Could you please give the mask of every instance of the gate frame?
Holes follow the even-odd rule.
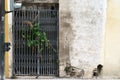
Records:
[[[58,77],[59,75],[59,10],[55,10],[57,11],[57,18],[56,16],[57,22],[57,27],[56,25],[57,29],[57,47],[56,48],[58,49],[57,52],[57,59],[58,57],[57,62],[57,66],[56,64],[57,68],[57,74],[53,76],[55,76]],[[12,74],[14,77],[13,73],[14,75],[13,71],[14,72],[12,69]],[[13,32],[14,30],[13,28],[15,27],[12,27],[12,28]],[[12,31],[12,35],[15,35],[13,34],[14,32],[13,33]],[[13,36],[13,40],[14,42],[14,38]],[[39,10],[38,14],[40,12]],[[51,75],[47,76],[50,77],[50,76]],[[16,76],[19,77],[21,76]],[[13,48],[14,49],[14,45]],[[12,51],[14,52],[14,50]],[[46,9],[46,11],[47,11],[47,10]],[[13,64],[13,63],[12,62],[12,64]],[[36,76],[37,76],[37,75],[36,74]]]

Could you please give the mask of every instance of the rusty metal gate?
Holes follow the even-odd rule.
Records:
[[[13,35],[13,43],[14,47],[13,58],[13,74],[19,76],[37,76],[35,75],[44,76],[57,76],[58,74],[58,42],[59,38],[58,36],[59,30],[58,21],[59,23],[58,14],[58,10],[38,10],[29,9],[25,10],[18,10],[14,12],[14,18]],[[26,42],[26,40],[21,38],[21,32],[24,26],[25,29],[25,34],[28,34],[28,27],[25,27],[29,25],[25,24],[24,23],[25,20],[34,21],[32,20],[36,19],[35,22],[39,24],[40,29],[42,29],[45,33],[46,31],[47,37],[48,39],[56,51],[55,53],[52,49],[44,47],[44,49],[41,54],[42,55],[42,59],[39,63],[37,62],[38,58],[38,51],[36,47],[34,50],[33,52],[31,47],[27,47]],[[37,15],[37,19],[36,17]]]

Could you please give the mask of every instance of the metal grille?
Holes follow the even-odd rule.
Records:
[[[59,30],[58,23],[58,11],[56,10],[18,10],[14,12],[14,24],[13,29],[14,41],[14,45],[13,62],[13,74],[20,76],[24,75],[25,76],[33,75],[33,76],[37,75],[42,76],[56,76],[58,75],[58,28]],[[43,57],[40,59],[38,57],[38,50],[37,48],[33,49],[32,47],[27,47],[26,42],[26,40],[21,37],[21,32],[24,26],[25,30],[25,34],[31,33],[30,32],[28,29],[28,25],[23,23],[25,22],[23,21],[30,20],[28,21],[33,21],[33,18],[34,20],[36,16],[38,16],[37,20],[34,22],[39,23],[40,30],[41,29],[45,32],[46,32],[48,40],[49,40],[52,45],[57,51],[57,52],[54,52],[53,49],[52,49],[45,47],[44,46],[44,50],[39,54]],[[39,63],[38,61],[39,59]]]
[[[4,50],[4,35],[3,31],[5,31],[1,28],[3,27],[1,23],[1,20],[0,22],[1,26],[0,27],[0,80],[3,80],[4,74],[4,55],[5,57],[4,53],[5,55]]]

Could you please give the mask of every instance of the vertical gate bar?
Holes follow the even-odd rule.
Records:
[[[23,58],[25,62],[25,64],[23,65],[26,65],[27,63],[27,40],[26,38],[26,42],[25,49],[24,58]],[[27,35],[27,32],[28,28],[27,30],[28,24],[25,24],[24,27],[26,28],[25,31],[25,35]],[[25,68],[26,66],[24,66],[24,73],[25,75],[26,73],[26,69]],[[26,11],[26,10],[25,9],[25,11]],[[25,16],[24,15],[24,17],[25,17]],[[26,18],[27,20],[27,17]]]
[[[46,52],[45,52],[45,61],[44,62],[45,63],[45,69],[46,71],[45,71],[45,75],[47,75],[48,70],[46,65],[48,64],[46,63],[46,59],[49,59],[49,57],[47,58],[47,55],[49,55],[49,53],[47,52],[47,47],[45,46],[45,50]],[[47,25],[46,26],[45,32],[47,32]],[[47,16],[48,16],[48,12],[47,12]],[[47,34],[46,35],[47,36]],[[47,10],[46,10],[47,11]],[[47,17],[48,18],[48,17]]]
[[[22,47],[22,43],[21,39],[22,41],[21,36],[21,26],[22,28],[21,24],[23,19],[23,11],[21,9],[21,15],[20,26],[19,25],[20,31],[19,29],[20,33],[19,36],[20,34],[20,44],[21,42],[20,47],[20,54],[23,58]],[[21,65],[23,65],[23,60],[22,57],[20,63],[21,61]],[[21,73],[24,73],[22,71],[21,69]]]
[[[26,52],[26,55],[27,55],[27,66],[26,66],[26,70],[28,70],[26,71],[28,76],[29,75],[29,69],[30,69],[29,61],[30,61],[30,52],[29,52],[29,47],[27,46],[27,52]],[[27,25],[27,35],[30,34],[29,27],[30,25],[29,24]],[[27,16],[27,20],[31,20],[31,15],[29,17]],[[27,12],[27,10],[26,11]],[[31,12],[31,11],[30,12]],[[27,14],[28,15],[28,14]]]
[[[39,57],[40,59],[39,54],[40,54],[39,51],[40,47],[39,49],[40,46],[38,44],[38,53],[37,51],[38,57],[38,75],[40,75],[40,60]],[[38,17],[39,15],[39,10],[38,12]],[[39,24],[39,19],[38,22]]]
[[[54,73],[52,72],[53,70],[52,71],[54,64],[52,67],[51,65],[53,61],[53,50],[51,48],[52,52],[52,56],[51,57],[52,59],[50,63],[51,71],[51,75]],[[53,47],[53,32],[50,31],[51,35],[51,41]],[[51,23],[54,22],[50,20],[51,24],[52,24],[51,26],[51,28],[53,24]],[[53,9],[52,12],[53,14]],[[51,17],[51,19],[52,19],[52,18]]]
[[[18,34],[17,31],[16,27],[19,26],[17,24],[19,23],[17,22],[16,26],[15,27],[16,31],[15,29],[16,37],[16,43],[15,44],[17,45],[16,52],[17,53],[16,56],[17,58],[18,54],[17,56],[18,52],[18,46],[17,41],[18,43],[17,38],[18,37],[17,34]],[[18,61],[18,57],[16,60],[17,65],[14,67],[18,68],[16,69],[16,73],[17,75],[17,70],[19,70],[19,64],[17,63]],[[18,15],[17,13],[17,15],[16,18]],[[17,12],[18,14],[18,11]],[[17,19],[18,19],[18,18],[17,17]]]
[[[16,29],[17,33],[17,40],[16,38],[17,42],[16,44],[18,45],[17,51],[16,55],[17,53],[18,63],[18,69],[17,73],[19,76],[20,66],[19,67],[20,63],[19,60],[20,62],[19,55],[20,55],[19,50],[19,32],[18,34],[19,28],[19,20],[18,23],[18,24],[16,28],[17,30]],[[19,14],[18,15],[18,19],[19,19]],[[19,11],[17,12],[19,13]]]
[[[28,53],[27,55],[28,57],[27,56],[28,60],[27,69],[28,67],[27,71],[28,69],[27,74],[28,75],[30,75],[30,71],[31,65],[30,66],[31,58],[32,58],[31,55],[31,50],[29,46],[28,49]],[[28,34],[31,34],[31,32],[28,28]],[[27,12],[27,11],[28,10],[24,11]],[[28,19],[30,19],[29,17]],[[30,25],[29,24],[29,26],[30,26]]]
[[[50,59],[49,64],[49,73],[51,76],[51,65],[50,67],[52,59],[51,57],[52,55],[51,56],[52,51],[51,53],[51,47],[49,50]],[[48,31],[50,43],[51,46],[51,36],[50,32],[51,28],[49,28]],[[49,10],[50,16],[48,20],[52,19],[51,18],[51,10],[50,11]],[[50,27],[50,26],[49,25],[49,27]]]
[[[39,55],[40,53],[39,52],[39,48],[40,46],[38,44],[37,49],[37,54],[38,52],[37,61],[37,65],[38,63],[37,68],[37,74],[39,77],[40,72],[39,74],[40,63],[39,65],[40,62],[39,57],[40,59]]]
[[[20,67],[20,74],[19,75],[23,74],[23,69],[22,71],[21,67],[24,67],[22,66],[23,64],[23,59],[22,60],[21,55],[23,58],[22,50],[21,38],[20,34],[21,36],[21,33],[19,34],[20,38],[18,39],[20,39],[19,43],[20,47],[19,46],[20,50],[20,56],[19,54],[20,62],[20,66],[19,64]],[[21,29],[22,25],[20,24],[22,24],[23,16],[23,12],[24,11],[20,10],[20,15],[21,13],[19,20],[19,32],[21,32]]]
[[[27,68],[26,70],[27,65],[26,67],[27,61],[27,57],[28,59],[27,54],[27,45],[26,44],[28,43],[25,43],[25,48],[24,59],[23,57],[24,61],[24,66],[25,64],[24,69],[24,74],[27,74]],[[25,35],[27,35],[27,32],[28,28],[27,30],[28,24],[24,24],[25,29],[26,27],[25,31]],[[27,16],[23,16],[25,20],[28,20],[28,17]],[[25,12],[27,11],[26,9]],[[25,40],[26,42],[26,39]]]
[[[37,70],[35,68],[36,67],[36,60],[33,60],[35,58],[36,59],[36,52],[32,53],[34,57],[35,56],[34,58],[31,59],[34,61],[34,64],[35,64],[33,67],[33,70]],[[33,40],[33,36],[32,36],[32,40]],[[35,73],[35,71],[33,71]],[[33,34],[33,33],[32,33]],[[34,50],[35,51],[35,50]],[[35,66],[35,67],[34,66]]]
[[[51,50],[51,59],[50,63],[51,73],[50,75],[52,75],[52,68],[51,64],[53,59],[52,57],[53,55],[52,48]],[[52,35],[50,31],[49,30],[50,36],[49,34],[51,42],[51,47],[52,45]],[[52,9],[51,12],[53,12]],[[51,26],[53,25],[49,26],[52,28]],[[51,14],[51,16],[52,16],[52,15]],[[51,18],[50,17],[50,19],[51,19]],[[49,21],[50,21],[50,20],[49,19]],[[52,24],[52,23],[51,22],[51,24]]]
[[[51,57],[50,49],[48,49],[48,53],[47,57],[48,57],[47,61],[48,65],[48,71],[49,73],[48,74],[50,75],[50,69],[51,71],[50,67]],[[50,43],[51,41],[50,40],[50,36],[49,31],[50,27],[49,29],[50,26],[47,25],[48,27],[47,31],[46,29],[48,36]],[[49,15],[50,16],[49,12],[50,12],[49,10],[48,13]],[[50,17],[47,17],[49,18],[47,19],[48,21]]]
[[[55,59],[56,53],[55,55],[56,51],[55,53],[53,49],[53,57],[52,55],[53,59],[52,61],[53,67],[53,73],[51,74],[54,74],[55,66],[56,66],[54,61]],[[54,29],[52,35],[53,33],[53,48],[57,49],[55,47],[55,34],[56,34]],[[54,27],[55,24],[54,25],[50,26],[54,28],[55,26]],[[57,16],[54,16],[54,20],[56,17]],[[55,11],[53,9],[54,13],[55,15]],[[55,23],[55,19],[54,22]],[[51,30],[51,32],[52,32],[52,31]]]
[[[30,65],[29,64],[30,60],[30,56],[29,47],[27,45],[27,68],[26,66],[27,72],[26,70],[27,74],[28,75],[29,75],[29,71]],[[29,30],[30,26],[29,24],[28,27],[27,31],[28,29],[27,34],[30,34],[30,28]],[[31,10],[31,12],[32,12],[32,11]]]
[[[51,59],[51,60],[49,64],[50,64],[50,75],[52,75],[52,65],[51,67],[52,59],[52,49],[50,49],[51,53],[51,57],[50,55]],[[51,43],[51,47],[52,45],[52,36],[50,30],[48,31],[49,33],[50,38],[51,42],[50,40]],[[48,21],[52,20],[51,19],[51,17],[50,17]],[[51,26],[53,25],[50,25],[51,29],[53,28]],[[52,13],[52,9],[50,12]],[[51,16],[52,16],[52,15],[51,14]],[[51,22],[51,24],[52,24],[52,23]]]
[[[57,29],[56,27],[57,31],[57,66],[56,73],[58,76],[59,72],[59,65],[58,67],[59,63],[58,64],[59,60],[59,45],[58,47],[59,43],[59,13],[57,9],[57,17],[56,15],[57,23]]]
[[[28,55],[27,59],[28,57],[27,62],[27,75],[29,75],[29,68],[32,66],[30,65],[29,65],[31,57],[30,58],[31,53],[29,51],[30,47],[28,47],[27,57]],[[30,25],[28,25],[28,33],[26,34],[30,34]],[[33,13],[32,9],[31,12]]]
[[[44,74],[43,73],[43,65],[42,60],[43,54],[42,56],[43,53],[42,51],[40,54],[42,57],[41,56],[41,60],[40,65],[41,63],[40,68],[40,75]],[[45,17],[44,16],[44,11],[38,11],[41,12],[42,16],[43,14],[42,19]],[[43,31],[43,27],[40,26],[40,27]],[[43,22],[45,21],[41,20]],[[42,47],[42,46],[43,45],[39,46]],[[40,16],[40,15],[39,14],[39,16]]]
[[[42,62],[43,66],[44,64],[43,69],[43,75],[47,74],[46,73],[45,71],[46,65],[45,67],[46,63],[43,61]],[[45,44],[44,46],[43,57],[45,58],[46,57],[45,48]],[[45,31],[45,27],[47,26],[44,26],[43,31],[44,33]],[[46,11],[43,12],[45,12],[45,16],[44,19],[46,19]],[[42,59],[42,61],[43,60],[45,59]],[[45,23],[45,20],[44,21]]]
[[[25,59],[26,55],[25,56],[26,52],[26,39],[24,40],[25,42],[24,47],[23,60],[24,61],[23,65],[27,64],[26,63],[26,59],[25,61],[26,57]],[[23,20],[22,24],[25,30],[24,34],[26,35],[26,22],[25,25]],[[23,66],[23,74],[25,74],[25,66]],[[23,15],[24,21],[26,19],[25,15],[24,17]],[[25,9],[24,11],[26,11]]]
[[[35,48],[35,52],[36,56],[35,54],[36,58],[35,63],[36,63],[35,67],[36,71],[36,76],[37,74],[37,68],[38,70],[37,65],[37,57],[38,59],[37,55],[38,55],[37,51],[37,47]]]
[[[51,68],[50,68],[50,63],[51,63],[51,49],[49,49],[49,52],[50,52],[50,61],[49,61],[49,73],[51,75]],[[51,36],[50,35],[48,35],[49,36],[50,44],[51,45]],[[49,32],[50,28],[48,29],[48,34],[50,34],[50,32]],[[50,10],[50,13],[51,13],[51,10]],[[51,16],[51,14],[50,15]],[[50,19],[50,18],[49,18]],[[49,27],[50,27],[50,26]]]
[[[41,76],[43,73],[43,68],[44,64],[42,62],[43,59],[41,57],[41,70],[40,68],[41,72]],[[43,20],[40,20],[44,23],[44,20],[45,14],[44,11],[41,11],[41,12],[43,15],[42,19],[43,19]],[[45,56],[43,54],[43,50],[41,53],[42,57]],[[41,28],[43,32],[44,27],[41,27]],[[41,47],[43,47],[42,45]]]
[[[41,54],[42,55],[41,62],[41,75],[43,75],[44,69],[44,65],[42,61],[43,61],[44,53],[44,51],[42,51]],[[44,23],[45,14],[45,13],[46,12],[42,11],[44,15],[43,17],[43,21]],[[45,28],[42,28],[42,32],[44,29]],[[40,46],[43,47],[44,47],[44,45]]]
[[[16,49],[17,48],[14,48],[15,52],[13,58],[14,56],[14,61],[15,63],[12,64],[14,64],[14,68],[15,68],[13,71],[14,72],[13,75],[16,74],[15,70],[16,72],[16,68],[15,64],[16,62],[15,59],[16,55],[15,57]],[[16,43],[16,27],[15,27],[17,24],[18,23],[14,24],[14,28],[13,28],[14,30],[13,34],[14,32],[14,39]],[[14,13],[15,16],[14,21],[16,21],[15,18],[16,20],[17,10],[16,12],[15,10],[16,14]],[[15,43],[14,43],[15,45],[17,44]]]
[[[54,58],[55,60],[54,56],[56,55],[53,49],[53,57],[52,55],[53,59],[52,62],[53,66],[53,70],[52,74],[54,74],[55,66],[56,66],[54,62]],[[53,40],[53,47],[56,48],[54,47],[55,41],[54,37],[55,39],[55,33],[56,35],[55,30],[50,31],[52,32],[53,31],[52,35],[53,33],[53,38],[52,36]],[[50,26],[54,28],[55,26],[54,25]],[[53,9],[54,15],[55,13],[55,11]],[[54,19],[57,17],[55,15]],[[55,24],[55,19],[54,22]],[[53,24],[53,23],[52,22],[52,24]]]
[[[40,59],[42,58],[40,57],[40,59],[39,59],[39,57],[37,57],[37,60],[39,63],[37,63],[37,72],[38,72],[37,74],[39,75],[41,75],[41,67],[39,65],[40,65]],[[38,11],[38,24],[39,24],[39,15],[40,15],[40,11]],[[37,52],[37,56],[40,54],[41,55],[41,53]],[[40,48],[40,45],[39,45]],[[39,60],[39,61],[38,60]]]
[[[31,57],[32,59],[31,54],[31,50],[29,46],[28,48],[28,75],[30,75],[30,69],[32,65],[30,64],[31,62]],[[31,32],[29,28],[28,34],[32,35],[31,34]],[[27,10],[26,9],[26,11],[27,11]],[[32,70],[31,71],[32,73]]]
[[[20,34],[21,26],[21,22],[23,18],[23,12],[24,11],[20,10],[20,14],[19,27],[19,47],[20,45],[19,49],[20,57],[19,55],[20,59],[20,67],[21,68],[22,63],[22,60],[21,55],[22,57],[21,50],[21,46],[20,42],[21,44]],[[24,73],[22,71],[22,69],[20,69],[20,71],[20,73]]]
[[[50,63],[52,59],[51,57],[52,53],[51,48],[49,49],[50,51],[50,56],[49,67],[49,71],[50,73],[48,74],[51,74],[51,70]],[[52,41],[51,37],[51,33],[50,32],[51,28],[49,28],[48,32],[50,37],[50,45],[52,45],[51,41]],[[51,9],[50,11],[50,15],[49,22],[51,19]],[[50,27],[52,26],[48,26]]]
[[[45,52],[45,44],[43,46],[44,49],[43,49],[42,54],[43,54],[42,63],[43,64],[43,67],[42,68],[43,68],[43,71],[42,70],[43,74],[42,75],[46,75],[45,68],[47,67],[45,65],[47,64],[44,61],[46,56],[46,52]],[[46,26],[44,26],[44,28],[43,28],[43,32],[45,32],[45,28]],[[45,15],[46,18],[46,15]],[[45,11],[44,11],[45,12]],[[45,14],[46,14],[46,13]],[[45,21],[45,20],[44,21]]]
[[[45,65],[43,61],[43,60],[45,56],[45,51],[42,51],[42,57],[41,61],[42,69],[42,75],[44,75],[44,67],[45,69],[44,65]],[[44,10],[43,9],[44,15],[44,19],[45,19],[46,14]],[[43,29],[42,31],[44,31],[45,25]],[[44,48],[44,44],[43,46],[40,46]],[[46,20],[44,20],[42,20],[44,21]]]
[[[54,74],[55,66],[54,59],[56,58],[54,56],[56,55],[53,49],[53,54],[52,58],[53,58],[52,62],[53,66],[52,68],[53,70],[52,74]],[[52,31],[54,32],[51,31],[53,35],[52,37],[53,41],[53,48],[56,48],[54,46],[55,42],[55,38],[54,40],[55,34],[56,34],[54,30]],[[53,13],[55,14],[55,11],[53,9]],[[54,25],[50,26],[54,28]],[[55,19],[56,18],[54,15],[54,18]],[[55,24],[55,20],[54,21]],[[52,22],[52,24],[53,24],[53,23]]]
[[[54,47],[56,50],[56,44],[55,46],[56,42],[56,36],[55,35],[57,34],[55,26],[57,23],[56,22],[56,11],[54,10],[55,17],[53,18],[55,19],[54,22],[55,23],[53,27],[55,28],[53,35],[54,33],[53,37],[54,41],[53,45],[54,43]],[[58,58],[56,58],[57,53],[56,52],[55,53],[53,49],[54,54],[53,58],[54,58],[53,61],[54,65],[53,69],[55,70],[53,71],[57,70],[56,69],[56,64],[55,66],[56,62],[55,60],[54,62],[54,60]],[[55,74],[55,72],[54,72],[52,73]],[[57,27],[58,26],[56,26],[56,27]]]
[[[56,39],[57,41],[56,37],[57,39],[56,33],[57,35],[57,24],[56,26],[56,27],[53,28],[55,29],[54,32],[55,32],[54,35],[55,39],[54,37],[54,43],[55,45],[56,44],[55,46],[54,44],[54,46],[57,51],[56,45],[58,44],[57,43]],[[57,56],[56,58],[57,53],[55,52],[54,52],[56,60],[55,62],[54,60],[54,64],[58,63],[57,62]],[[56,17],[57,12],[55,11],[55,22],[56,22],[57,18],[56,20],[57,15]],[[57,65],[56,64],[54,70],[55,70],[54,74],[56,74],[56,69]],[[55,23],[56,24],[58,23]]]
[[[42,75],[46,75],[47,74],[47,70],[46,61],[45,61],[47,53],[46,52],[46,45],[44,43],[44,47],[43,56],[44,54],[43,65],[44,65],[43,68],[44,69],[43,72],[44,74]],[[46,19],[47,13],[45,9],[44,13],[45,11],[45,16],[44,21],[46,21]],[[46,24],[43,29],[44,32],[46,32]],[[45,72],[45,70],[46,70],[46,71]]]
[[[56,17],[58,16],[56,15],[57,13],[56,11],[54,11],[55,12],[55,25],[56,25],[55,30],[54,30],[54,37],[56,37],[54,38],[54,47],[55,47],[55,49],[57,50],[56,45],[57,45],[57,41],[56,41],[57,39],[56,39],[57,38],[56,34],[57,34],[57,24],[56,21],[57,20]],[[57,55],[57,52],[54,52],[55,56],[54,59],[56,59],[56,61],[54,61],[54,64],[56,64],[57,61],[57,56],[56,56]],[[55,71],[54,74],[56,74],[56,67],[57,67],[57,65],[54,66],[54,69]],[[56,45],[55,45],[56,44]]]
[[[32,53],[32,47],[30,47],[29,50],[30,52],[28,53],[32,54],[28,57],[30,57],[30,61],[29,66],[31,66],[29,69],[29,74],[33,73],[33,68],[32,67],[33,63],[32,58],[33,58]],[[32,31],[30,29],[31,39],[32,41]]]
[[[20,55],[20,52],[19,52],[20,49],[19,49],[20,46],[19,46],[19,32],[18,31],[19,31],[19,24],[18,24],[17,28],[18,28],[17,31],[18,34],[17,34],[18,38],[17,38],[17,44],[18,44],[18,56]],[[20,65],[20,58],[18,57],[19,59],[18,59],[18,65]],[[20,70],[20,66],[19,66],[19,70],[18,71]],[[18,15],[19,18],[20,14]],[[18,11],[20,13],[20,11]],[[18,74],[20,73],[18,72]],[[20,23],[18,22],[18,23]]]
[[[50,56],[50,51],[48,47],[47,50],[47,54],[48,52],[47,58],[48,56],[47,63],[49,65],[49,62],[51,61]],[[48,74],[50,74],[50,70],[49,66],[48,67]],[[46,30],[47,34],[49,30],[50,29],[48,25],[48,29]],[[49,15],[49,19],[50,17],[50,11],[48,11],[49,13],[48,12]],[[47,35],[47,36],[49,40],[49,35]]]
[[[20,67],[21,63],[21,61],[20,54],[21,56],[20,47],[21,49],[20,40],[20,25],[21,21],[20,12],[22,11],[19,11],[19,19],[20,19],[18,23],[18,25],[19,25],[17,30],[18,34],[18,42],[17,43],[19,47],[18,46],[19,51],[19,55],[18,56],[19,60],[19,64],[18,67],[19,65],[19,70],[18,71],[20,75],[21,71],[21,65]]]
[[[32,59],[33,63],[33,66],[35,63],[35,67],[36,66],[36,64],[34,60],[33,59],[35,58],[36,60],[36,57],[33,57]],[[35,70],[35,68],[34,66],[31,67],[33,68],[32,73],[32,75],[35,71],[33,71],[34,70]],[[34,56],[36,55],[36,53],[32,53],[32,56]],[[32,39],[33,41],[33,37],[32,35]],[[33,33],[32,34],[33,36]],[[33,50],[32,49],[32,51],[33,51]],[[35,51],[35,50],[34,49],[34,51]],[[33,55],[33,54],[34,54],[35,55]]]
[[[23,58],[25,62],[24,63],[24,74],[28,73],[27,72],[26,66],[27,64],[27,47],[26,45],[26,50],[24,56],[24,58]],[[26,23],[25,27],[26,29],[25,33],[26,31],[26,36],[28,33],[27,32],[28,28],[27,29],[26,27],[28,27],[28,23],[27,25]],[[29,19],[25,16],[22,16],[27,19]],[[25,10],[24,10],[25,12],[27,11]],[[25,70],[26,70],[26,71],[25,72]]]
[[[19,58],[21,58],[21,67],[20,66],[22,74],[24,74],[24,70],[23,72],[24,69],[23,70],[22,67],[24,68],[24,66],[23,67],[22,65],[24,65],[24,56],[23,52],[21,52],[22,57]],[[23,10],[21,10],[21,20],[20,20],[22,24],[23,25],[23,21],[24,17]],[[19,50],[23,51],[22,48]],[[23,27],[24,26],[19,26],[19,27]],[[21,35],[21,34],[20,33],[20,35]]]
[[[55,22],[57,21],[54,20],[54,23],[53,22],[54,25],[52,25],[53,26],[53,30],[51,31],[52,33],[53,44],[53,48],[55,48],[56,50],[55,43],[55,37],[54,39],[56,32],[55,31],[57,30],[54,30],[54,26],[56,24]],[[56,56],[55,58],[56,54],[56,51],[55,53],[53,49],[53,65],[54,63],[53,70],[53,74],[55,74],[55,66],[56,68],[55,62]],[[54,14],[57,13],[55,12],[54,10]],[[55,14],[54,17],[55,20]]]
[[[37,74],[37,66],[36,68],[37,63],[36,58],[37,60],[36,51],[36,46],[34,49],[34,53],[33,53],[35,57],[34,61],[35,65],[33,66],[35,71],[34,72],[36,76]]]
[[[39,28],[41,28],[40,22],[41,24],[40,20],[41,16],[41,11],[38,11],[38,18]],[[41,75],[41,64],[39,70],[39,75]],[[42,55],[41,52],[40,55]],[[40,45],[40,47],[41,47],[41,46]],[[40,56],[40,58],[41,58],[41,57]]]
[[[54,73],[55,67],[54,58],[55,54],[56,55],[53,49],[52,48],[53,53],[52,60],[53,58],[52,62],[53,66],[52,67],[53,71],[52,72],[52,76]],[[53,48],[55,48],[54,45],[55,41],[54,43],[55,40],[54,38],[55,36],[54,35],[56,34],[54,30],[51,31],[52,33],[52,37],[53,43]],[[55,28],[54,27],[54,25],[52,22],[53,25],[51,27]],[[53,10],[54,15],[55,13],[55,11]],[[55,23],[55,20],[53,20],[54,24]],[[54,18],[55,19],[55,15]],[[53,31],[54,32],[52,32],[52,31]]]
[[[32,56],[31,54],[32,61],[32,73],[31,74],[35,73],[33,71],[34,70],[33,65],[35,66],[33,60],[34,58],[33,51],[31,51]],[[33,35],[32,31],[31,32],[31,36],[32,34]],[[33,36],[32,35],[32,40],[33,40]],[[34,49],[30,49],[32,50]]]
[[[26,43],[24,38],[24,42],[23,46],[24,44],[23,49],[23,59],[24,63],[22,64],[25,64],[25,58],[24,60],[25,54],[26,46],[25,45]],[[25,30],[24,33],[26,36],[26,31],[25,26],[27,25],[22,22],[22,28],[23,26]],[[23,17],[24,21],[26,18],[27,17]],[[23,71],[23,75],[25,72],[26,71]],[[26,11],[25,9],[24,11]]]
[[[56,59],[57,57],[56,65],[57,63],[56,68],[56,77],[58,75],[58,71],[57,73],[58,67],[58,47],[57,49],[58,45],[58,38],[57,40],[58,36],[58,21],[57,17],[59,16],[57,16],[58,14],[56,10],[56,23],[57,21],[56,25],[56,29],[55,27],[56,31],[56,36],[55,34],[56,40]]]
[[[42,62],[42,58],[41,60],[41,76],[43,73],[43,66],[44,66]],[[43,15],[43,21],[41,22],[45,22],[44,21],[45,14],[44,11],[41,11],[41,12]],[[45,27],[42,27],[42,32],[44,28]],[[42,52],[41,54],[42,56],[43,57],[42,53],[43,55],[43,52]],[[41,45],[41,47],[42,47],[42,46]]]
[[[20,47],[21,49],[20,40],[20,20],[19,23],[18,34],[19,38],[18,36],[19,44],[19,58],[21,54],[21,50]],[[21,57],[19,61],[20,63],[20,73],[22,73],[21,68]],[[20,9],[20,13],[19,18],[21,21],[21,15],[22,13]]]
[[[49,65],[50,59],[50,53],[48,48],[47,47],[46,58],[46,65],[48,65],[47,68],[47,73],[48,71],[47,75],[50,75],[50,67],[49,69],[50,63]],[[46,30],[47,36],[50,42],[49,35],[50,37],[49,31],[48,22],[49,18],[47,16],[45,20],[47,21],[46,24],[46,28],[47,26]],[[47,13],[47,10],[46,10],[47,14],[50,14],[48,13],[49,11]]]
[[[30,69],[32,69],[32,59],[33,58],[32,53],[31,47],[29,47],[29,75],[30,73],[31,72],[33,71],[31,70],[30,72]],[[29,30],[29,34],[32,35],[31,32],[31,30]]]

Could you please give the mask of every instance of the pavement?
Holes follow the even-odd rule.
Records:
[[[96,78],[98,79],[94,78],[89,79],[91,78],[82,78],[84,79],[80,78],[40,78],[38,79],[4,79],[7,80],[120,80],[120,79],[114,79],[106,78],[107,79],[100,78]]]
[[[48,78],[43,78],[39,77],[38,79],[35,79],[35,77],[30,78],[26,77],[27,78],[23,78],[13,79],[3,79],[6,80],[120,80],[120,77],[119,79],[115,78],[114,79],[106,77],[108,78],[104,77],[106,78],[96,78],[98,79],[94,78],[58,78],[54,77],[50,78],[46,77]],[[0,80],[1,80],[1,76],[0,75]]]
[[[59,79],[55,78],[57,79],[4,79],[7,80],[120,80],[120,79],[69,79],[63,78]]]

